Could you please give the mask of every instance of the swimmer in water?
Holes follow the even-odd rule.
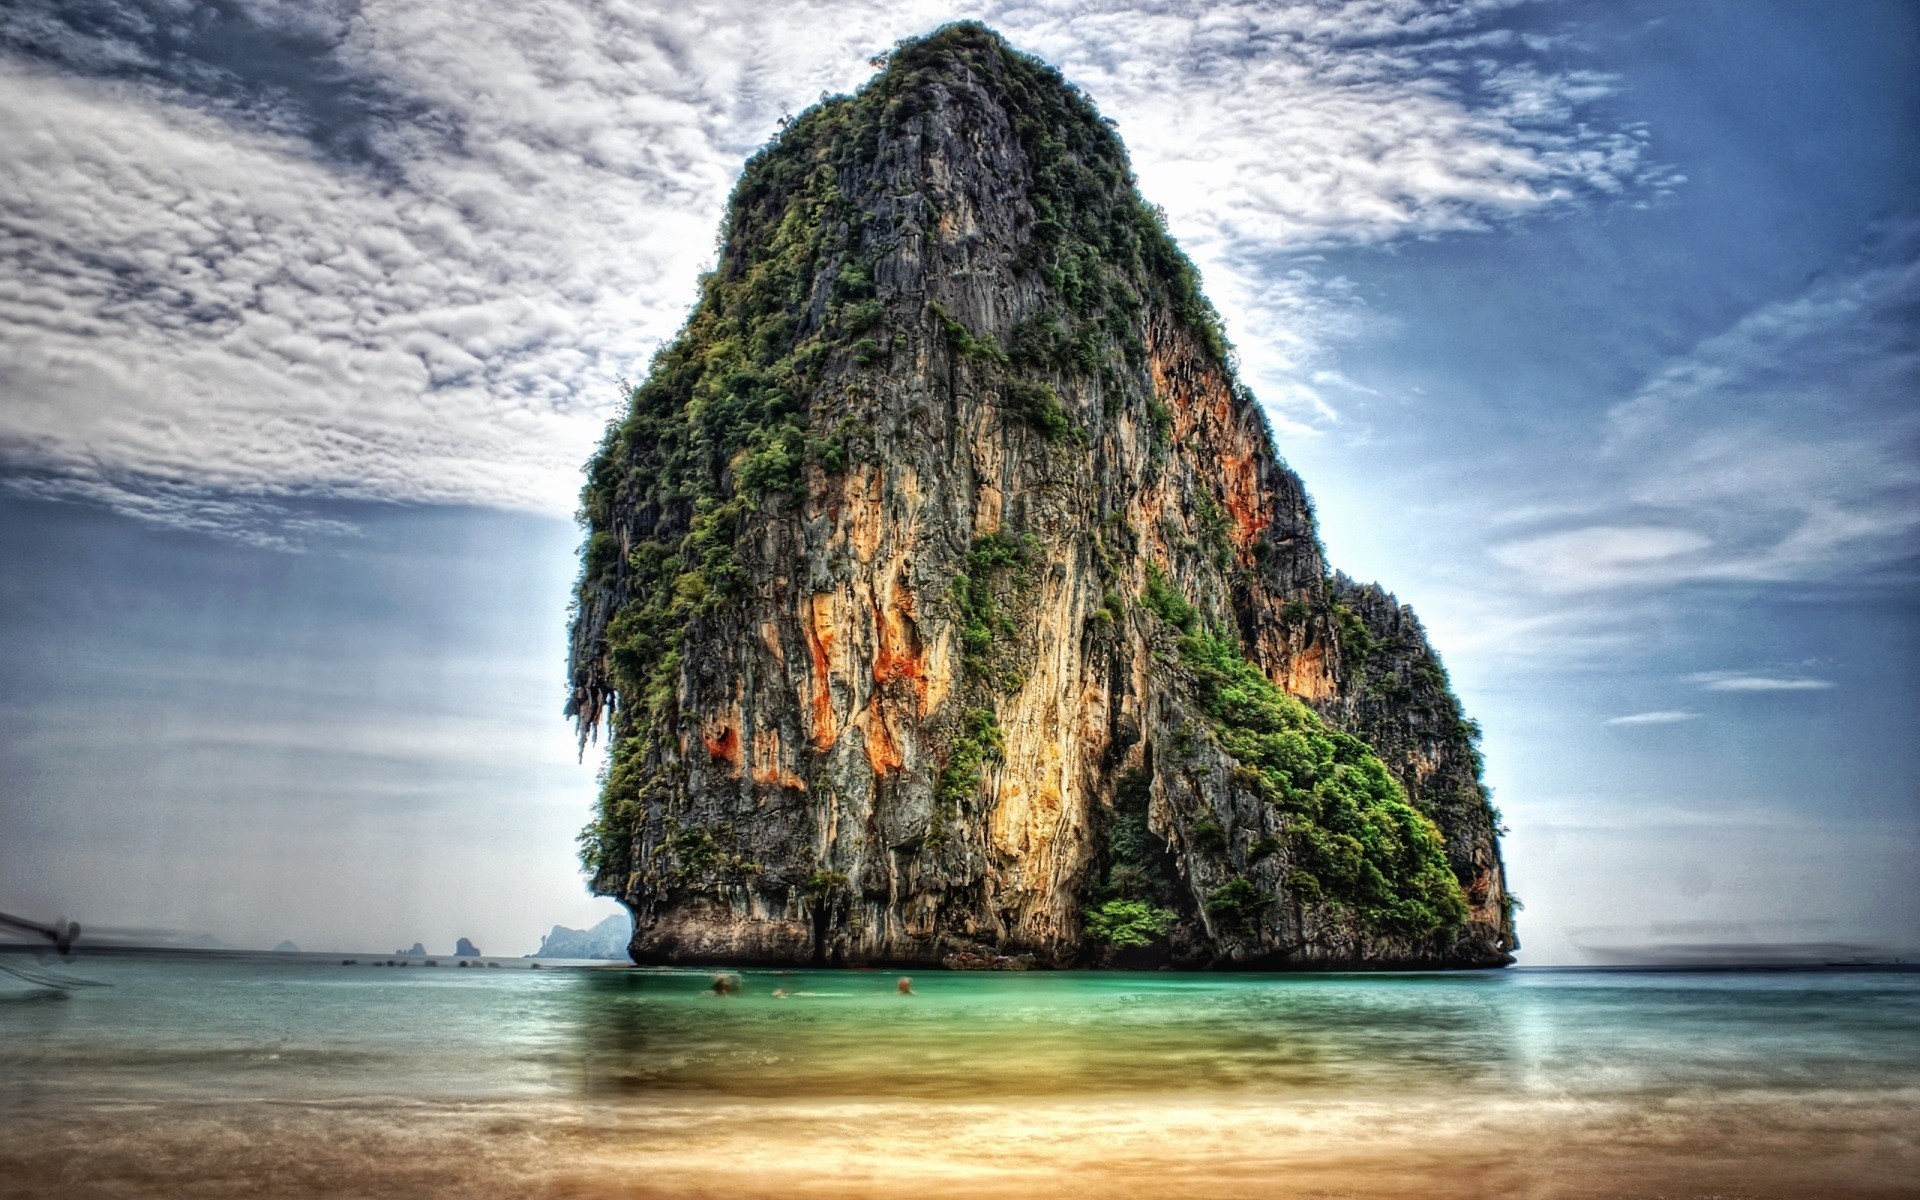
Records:
[[[778,999],[785,999],[790,996],[786,989],[777,987],[771,993],[772,997]]]
[[[914,995],[911,978],[902,976],[898,980],[896,986],[897,994],[906,995]]]
[[[739,983],[733,976],[722,974],[714,977],[712,984],[712,993],[718,996],[726,996],[738,991]]]

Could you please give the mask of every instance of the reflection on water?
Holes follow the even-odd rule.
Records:
[[[1538,1171],[1541,1129],[1557,1129],[1562,1153],[1707,1173],[1748,1170],[1757,1145],[1802,1163],[1843,1144],[1861,1165],[1836,1167],[1867,1195],[1900,1195],[1903,1165],[1913,1165],[1920,1107],[1920,976],[1898,973],[1709,974],[1524,971],[1468,975],[1300,976],[922,973],[906,996],[881,972],[742,972],[737,994],[715,996],[710,972],[385,970],[328,963],[174,959],[82,960],[69,970],[100,984],[53,1004],[0,993],[0,1181],[50,1169],[56,1150],[93,1152],[103,1190],[145,1176],[173,1187],[294,1158],[345,1187],[368,1153],[417,1155],[422,1177],[379,1176],[418,1195],[474,1178],[481,1165],[633,1191],[642,1175],[670,1195],[673,1172],[745,1172],[795,1194],[840,1194],[849,1166],[984,1194],[1072,1168],[1124,1192],[1174,1178],[1224,1194],[1258,1194],[1259,1165],[1289,1159],[1297,1183],[1364,1146],[1368,1185],[1386,1195],[1389,1166],[1437,1195],[1487,1189],[1499,1171]],[[87,1195],[90,1175],[62,1165],[63,1191]],[[211,1153],[225,1135],[249,1149]]]
[[[1914,1083],[1920,1055],[1920,990],[1907,975],[1641,975],[1589,972],[1408,976],[1201,976],[1061,974],[953,974],[921,979],[912,998],[895,994],[890,977],[866,974],[747,975],[743,994],[716,998],[701,975],[611,971],[584,975],[565,995],[564,1017],[573,1041],[553,1048],[554,1062],[575,1061],[588,1094],[614,1096],[685,1090],[732,1096],[908,1097],[1051,1096],[1238,1091],[1365,1095],[1381,1093],[1628,1093],[1692,1088],[1895,1087]]]
[[[892,977],[860,974],[747,977],[743,993],[722,999],[702,993],[703,980],[610,972],[581,980],[570,1015],[587,1089],[598,1096],[686,1090],[733,1096],[814,1096],[838,1098],[1069,1096],[1267,1090],[1456,1087],[1514,1077],[1521,1055],[1501,1008],[1484,995],[1492,982],[1403,980],[1384,990],[1377,981],[1044,974],[952,974],[917,980],[915,996],[897,995]]]

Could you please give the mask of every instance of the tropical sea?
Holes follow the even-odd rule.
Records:
[[[1920,974],[1896,971],[1709,972],[1515,969],[1480,973],[1294,976],[1154,973],[916,973],[902,995],[897,971],[740,971],[734,994],[714,994],[714,972],[627,968],[391,967],[334,956],[91,956],[56,965],[5,955],[33,978],[0,973],[0,1196],[1261,1196],[1691,1197],[1920,1196]]]

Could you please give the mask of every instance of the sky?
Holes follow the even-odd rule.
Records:
[[[17,0],[0,12],[0,909],[245,946],[375,950],[470,937],[489,953],[528,953],[551,924],[589,925],[614,907],[585,893],[572,842],[592,807],[595,767],[560,716],[579,471],[628,379],[685,317],[739,164],[791,114],[870,75],[869,57],[953,18],[978,17],[1058,66],[1119,124],[1143,188],[1200,267],[1285,456],[1313,491],[1332,562],[1415,605],[1481,725],[1528,965],[1676,960],[1730,944],[1749,954],[1920,955],[1920,10],[1903,1],[1318,0],[1312,3],[520,3],[480,9],[446,0]]]

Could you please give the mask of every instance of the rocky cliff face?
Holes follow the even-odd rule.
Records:
[[[990,965],[1140,963],[1261,967],[1498,965],[1515,942],[1474,737],[1414,616],[1382,592],[1328,573],[1301,481],[1279,461],[1258,404],[1234,378],[1217,320],[1155,212],[1140,200],[1114,130],[1052,70],[971,24],[900,46],[866,88],[800,115],[748,164],[728,210],[721,255],[682,334],[662,350],[590,466],[581,513],[589,531],[573,629],[571,714],[611,744],[598,817],[581,838],[594,887],[632,909],[636,961]]]

